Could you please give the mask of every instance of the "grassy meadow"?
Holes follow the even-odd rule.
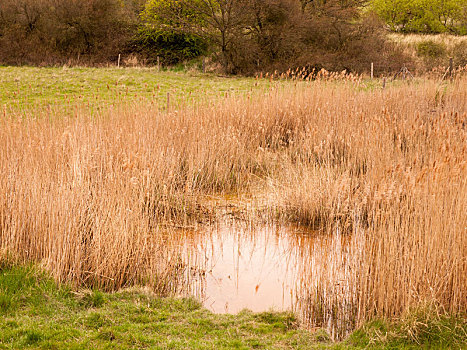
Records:
[[[114,293],[103,293],[97,290],[75,290],[66,285],[58,285],[46,274],[31,266],[3,265],[0,274],[0,287],[2,291],[0,298],[0,349],[202,349],[359,349],[363,348],[374,349],[417,349],[421,346],[448,349],[461,345],[467,328],[458,319],[442,316],[438,320],[426,319],[426,313],[414,314],[395,324],[384,321],[377,321],[367,324],[342,342],[333,342],[322,328],[311,331],[302,328],[295,315],[288,313],[267,312],[255,313],[245,310],[235,315],[216,315],[203,308],[199,302],[193,299],[159,298],[146,288],[127,288]]]
[[[120,69],[115,67],[105,68],[97,68],[61,67],[57,68],[19,67],[0,67],[0,107],[18,112],[32,110],[36,108],[48,108],[59,109],[61,113],[70,114],[77,105],[98,108],[121,103],[136,102],[153,103],[163,108],[167,108],[167,94],[170,94],[171,104],[176,104],[204,101],[231,93],[246,93],[258,88],[270,86],[269,81],[263,80],[258,82],[251,78],[244,78],[224,77],[200,73],[196,71],[191,72],[158,70],[157,68],[130,68]]]
[[[307,348],[318,348],[319,342],[315,342],[313,336],[308,332],[299,328],[294,316],[286,313],[278,314],[269,313],[255,314],[246,311],[236,315],[215,315],[202,308],[200,303],[192,299],[163,299],[155,297],[149,289],[127,289],[111,294],[88,290],[77,293],[64,286],[58,286],[46,275],[30,267],[12,267],[0,273],[0,286],[5,293],[0,300],[0,349],[106,349],[110,348],[123,349],[185,349],[189,348],[210,349],[232,349],[265,348],[276,349],[296,347]]]
[[[466,345],[467,235],[467,76],[461,72],[451,81],[427,78],[387,83],[384,90],[380,81],[367,81],[357,76],[324,74],[314,81],[271,81],[267,79],[224,78],[138,69],[49,69],[4,67],[0,69],[0,105],[4,109],[0,121],[0,260],[9,262],[0,271],[1,311],[3,315],[0,348],[47,347],[49,335],[32,334],[33,324],[44,324],[46,334],[57,328],[53,314],[66,323],[57,348],[64,348],[71,337],[76,347],[105,347],[118,338],[122,347],[200,347],[277,348],[320,346],[300,329],[288,330],[288,316],[274,314],[274,327],[256,314],[244,313],[234,316],[212,316],[192,301],[161,300],[156,298],[141,303],[142,294],[108,293],[136,286],[145,286],[158,296],[172,295],[183,283],[184,268],[178,236],[180,229],[210,225],[217,220],[211,197],[248,198],[253,204],[245,215],[250,224],[267,221],[308,226],[322,235],[342,234],[348,237],[351,252],[344,275],[332,270],[334,256],[324,256],[320,264],[303,266],[303,291],[309,311],[303,321],[309,328],[326,326],[330,319],[337,322],[344,335],[355,330],[348,343],[323,344],[338,347],[365,347],[418,346],[461,347]],[[32,263],[72,289],[88,288],[100,290],[97,305],[83,306],[71,291],[61,294],[48,279],[44,290],[23,299],[9,290],[8,275],[29,273],[10,267]],[[160,327],[166,332],[176,332],[174,343],[156,338],[154,327]],[[166,110],[166,94],[178,90],[179,103]],[[200,340],[194,323],[208,333],[208,340]],[[47,301],[35,308],[35,295]],[[125,316],[117,316],[116,310],[130,310]],[[307,283],[306,276],[313,274],[314,283]],[[154,90],[161,101],[154,104]],[[134,340],[131,326],[138,329]]]

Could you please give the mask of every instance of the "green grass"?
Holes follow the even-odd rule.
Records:
[[[354,346],[375,349],[467,349],[467,322],[465,317],[457,317],[446,315],[431,315],[432,310],[422,309],[417,310],[413,310],[397,322],[392,323],[382,320],[377,320],[369,322],[352,334],[348,340]]]
[[[248,311],[241,312],[237,315],[216,315],[201,307],[200,303],[192,299],[174,299],[158,298],[140,289],[125,290],[115,293],[104,293],[97,291],[87,291],[75,292],[65,286],[58,286],[51,278],[32,267],[13,267],[5,267],[0,273],[0,349],[21,349],[26,348],[49,349],[124,349],[139,348],[162,349],[170,348],[177,349],[194,348],[198,349],[263,348],[309,348],[313,336],[308,332],[299,328],[295,318],[290,313],[267,313],[255,314]]]
[[[164,110],[167,105],[167,95],[170,94],[170,105],[174,108],[179,104],[206,101],[232,94],[240,94],[267,89],[273,84],[288,84],[285,80],[271,82],[268,78],[259,79],[244,77],[227,77],[196,72],[174,71],[159,71],[155,68],[118,68],[50,67],[46,68],[32,67],[6,67],[0,66],[0,109],[18,112],[26,112],[39,108],[53,108],[57,111],[71,114],[76,106],[84,107],[89,106],[91,112],[97,108],[120,103],[137,103],[141,101],[152,102]],[[379,90],[382,86],[382,79],[370,80],[366,78],[358,88],[365,90]],[[390,86],[401,83],[387,79],[386,86]]]
[[[158,298],[143,289],[129,289],[114,293],[103,293],[99,291],[75,291],[64,285],[58,285],[46,274],[31,266],[27,267],[3,264],[0,268],[0,349],[238,349],[357,349],[361,348],[384,349],[404,348],[409,349],[424,348],[462,348],[465,344],[466,320],[451,318],[442,318],[424,328],[426,313],[415,314],[396,324],[379,321],[372,322],[355,332],[344,342],[334,344],[324,330],[312,332],[302,329],[292,314],[268,312],[256,314],[246,310],[236,315],[216,315],[203,308],[195,299]],[[406,334],[419,334],[414,339]]]
[[[148,100],[153,101],[163,107],[166,107],[167,93],[171,94],[171,103],[186,102],[225,95],[225,93],[244,93],[255,89],[268,87],[270,83],[266,78],[258,81],[253,78],[237,77],[224,77],[208,74],[167,71],[158,72],[156,68],[70,68],[0,67],[0,107],[22,110],[46,106],[71,106],[78,103],[83,104],[99,105],[109,103]]]

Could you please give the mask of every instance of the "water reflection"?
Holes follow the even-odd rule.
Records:
[[[187,231],[183,232],[185,260],[188,266],[187,278],[189,287],[187,292],[201,299],[206,308],[216,313],[236,313],[245,308],[256,312],[267,311],[272,309],[277,311],[294,310],[305,320],[333,328],[337,315],[332,313],[337,304],[344,302],[352,292],[349,279],[351,236],[341,234],[337,231],[332,234],[320,234],[301,227],[268,225],[254,226],[238,223],[226,223],[201,231]]]

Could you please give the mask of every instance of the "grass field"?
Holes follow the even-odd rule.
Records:
[[[297,323],[293,315],[269,313],[255,314],[244,312],[238,315],[215,315],[202,308],[198,302],[191,299],[158,299],[148,290],[127,289],[113,294],[108,294],[95,291],[83,291],[76,293],[65,287],[57,287],[53,280],[32,268],[16,268],[0,271],[0,349],[21,349],[26,348],[55,349],[141,349],[145,348],[160,349],[183,349],[192,348],[205,349],[290,348],[295,347],[308,348],[313,339],[311,334],[297,327]]]
[[[403,323],[393,326],[381,321],[370,323],[356,332],[347,341],[338,343],[332,342],[324,330],[309,331],[301,327],[295,316],[289,313],[266,312],[254,314],[246,310],[236,315],[215,315],[204,309],[194,299],[162,299],[155,296],[147,289],[126,289],[112,294],[86,290],[75,291],[64,285],[59,286],[47,275],[32,267],[4,266],[0,270],[0,349],[291,349],[381,349],[390,348],[415,349],[424,346],[447,348],[459,346],[459,341],[467,330],[460,320],[445,318],[424,326]],[[403,336],[401,330],[404,326],[417,333],[414,339]],[[424,322],[423,318],[414,318],[415,322]]]
[[[353,76],[323,76],[314,81],[272,83],[267,79],[230,79],[133,69],[66,69],[59,87],[51,88],[62,69],[0,68],[2,86],[21,85],[17,100],[2,96],[4,108],[0,123],[0,257],[21,264],[36,263],[56,280],[77,289],[85,287],[110,292],[137,285],[147,286],[160,296],[176,292],[187,268],[180,253],[180,229],[215,224],[216,215],[207,203],[211,197],[249,198],[253,208],[245,216],[251,226],[264,220],[279,224],[290,223],[306,226],[321,235],[341,234],[349,238],[348,253],[343,274],[332,267],[343,258],[324,254],[319,263],[312,261],[302,267],[302,299],[308,310],[303,320],[316,328],[336,321],[342,336],[374,319],[402,320],[403,338],[411,343],[431,340],[425,331],[444,327],[445,319],[461,320],[461,336],[448,336],[450,344],[464,344],[467,279],[466,245],[467,208],[467,77],[461,72],[451,81],[427,78],[390,83],[383,90],[379,81],[368,82]],[[160,98],[177,88],[181,100],[186,101],[186,93],[200,85],[207,88],[193,93],[197,102],[176,104],[167,111],[149,97],[160,77]],[[373,333],[367,343],[377,339],[383,342],[390,329],[381,324],[363,334]],[[73,102],[68,106],[63,91],[68,91]],[[97,98],[94,110],[85,101]],[[217,322],[227,316],[205,316]],[[136,93],[125,95],[126,86]],[[304,246],[301,255],[311,256]],[[57,103],[50,108],[45,100]],[[175,81],[186,90],[171,85]]]
[[[254,89],[270,86],[269,80],[262,80],[258,81],[253,78],[237,78],[195,73],[159,71],[155,68],[77,68],[73,67],[51,68],[17,67],[0,67],[0,106],[21,110],[25,110],[47,106],[59,107],[72,106],[76,104],[98,106],[128,102],[150,101],[165,108],[167,103],[167,93],[171,95],[172,103],[176,105],[182,102],[186,103],[193,99],[197,101],[206,100],[232,93],[247,93]]]

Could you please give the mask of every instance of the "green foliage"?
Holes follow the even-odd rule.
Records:
[[[290,327],[291,315],[276,313],[268,313],[256,315],[250,312],[243,312],[237,315],[215,315],[202,308],[198,301],[191,299],[180,299],[160,298],[136,288],[110,294],[98,292],[89,293],[83,298],[80,293],[64,293],[65,287],[56,285],[48,276],[32,267],[11,266],[0,271],[0,295],[15,301],[14,312],[0,313],[0,349],[19,349],[30,348],[53,349],[138,349],[146,348],[157,349],[229,349],[233,347],[244,349],[254,348],[281,349],[293,348],[314,349],[316,345],[307,331]],[[88,306],[98,303],[98,308]]]
[[[349,338],[349,342],[356,347],[373,348],[415,349],[422,348],[431,348],[442,349],[461,348],[466,344],[467,338],[467,323],[465,315],[448,315],[441,313],[433,306],[421,306],[405,313],[401,319],[396,322],[389,322],[385,320],[377,319],[367,323],[354,332]]]
[[[186,26],[181,22],[180,18],[183,18],[190,23],[198,23],[202,20],[182,1],[178,0],[151,0],[147,2],[141,16],[141,22],[138,28],[134,43],[136,50],[140,53],[151,63],[155,63],[158,56],[162,59],[164,64],[172,65],[182,61],[193,59],[207,52],[208,45],[206,40],[200,36],[187,30]]]
[[[446,53],[446,47],[444,44],[435,42],[431,40],[428,40],[418,43],[416,49],[419,56],[431,58],[438,58],[444,56]]]
[[[245,310],[235,315],[215,315],[202,308],[198,301],[191,299],[159,298],[135,288],[110,294],[95,291],[84,298],[78,293],[70,293],[67,287],[56,285],[50,277],[33,267],[3,266],[0,272],[0,296],[14,302],[7,312],[0,310],[0,349],[46,348],[51,349],[106,349],[110,348],[133,349],[147,348],[200,349],[260,348],[265,349],[408,349],[431,348],[441,349],[462,348],[466,345],[467,324],[465,315],[447,315],[430,306],[417,308],[409,311],[398,321],[375,320],[364,325],[356,331],[344,342],[334,344],[324,329],[313,333],[300,328],[293,314],[287,313],[266,312],[257,314]],[[83,303],[83,299],[99,304],[99,308],[89,308],[90,304]]]
[[[331,338],[327,331],[323,329],[319,329],[313,334],[313,338],[316,342],[320,342],[324,343],[332,341],[331,340]]]
[[[33,345],[37,343],[42,339],[42,335],[41,333],[34,330],[29,330],[25,332],[25,345]]]
[[[138,27],[138,32],[134,43],[136,50],[146,58],[148,62],[153,64],[157,62],[157,57],[161,57],[163,65],[172,65],[182,61],[193,59],[202,55],[207,52],[207,43],[201,38],[192,34],[179,33],[169,30],[165,30],[161,27],[155,27],[148,25]]]
[[[425,33],[442,33],[447,32],[460,35],[467,34],[467,5],[465,0],[372,0],[371,7],[386,23],[393,31],[408,33],[408,32]]]
[[[106,301],[104,294],[99,291],[95,290],[90,293],[86,293],[82,300],[82,304],[86,307],[100,308]]]
[[[439,312],[436,307],[429,305],[425,305],[409,310],[394,327],[396,336],[395,337],[406,343],[425,344],[437,345],[441,348],[459,348],[467,342],[467,321],[464,315],[448,315]]]
[[[276,328],[280,328],[284,330],[284,331],[298,328],[298,321],[293,313],[287,314],[288,313],[280,314],[269,312],[264,312],[256,315],[255,318],[260,321],[271,325]]]
[[[389,325],[388,322],[381,320],[375,320],[365,324],[354,332],[353,332],[349,338],[349,341],[354,345],[362,348],[366,347],[370,344],[378,342],[383,342],[388,333],[388,329]]]

